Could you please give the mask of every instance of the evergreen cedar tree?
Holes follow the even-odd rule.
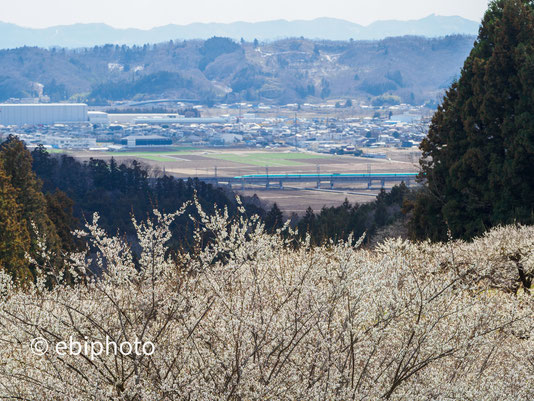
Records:
[[[22,207],[17,203],[16,196],[16,192],[11,183],[10,178],[3,167],[3,163],[0,158],[0,269],[4,269],[12,275],[16,280],[23,281],[27,280],[31,275],[25,255],[29,250],[30,241],[28,231],[26,225],[22,223]]]
[[[52,256],[50,263],[56,269],[63,269],[62,254],[65,249],[61,238],[58,234],[55,222],[62,227],[61,214],[54,221],[49,214],[49,206],[60,207],[62,199],[60,195],[51,195],[50,200],[53,204],[49,205],[46,197],[41,190],[41,183],[32,170],[32,156],[21,141],[14,136],[10,137],[0,145],[0,202],[2,207],[0,213],[0,261],[6,270],[21,284],[34,278],[37,270],[42,268],[46,263],[42,256],[39,240],[44,240],[44,244]],[[25,256],[27,253],[35,263],[31,263]],[[69,234],[64,237],[69,240],[72,236]]]
[[[491,2],[482,22],[478,37],[457,81],[451,86],[433,118],[427,138],[420,145],[422,153],[420,178],[427,184],[415,201],[410,229],[415,238],[429,238],[433,240],[446,240],[449,232],[455,238],[469,239],[482,233],[492,226],[517,222],[528,224],[534,223],[533,211],[534,199],[534,2],[522,0],[499,0]]]
[[[265,227],[268,232],[273,233],[284,225],[285,222],[282,211],[278,207],[277,203],[274,203],[272,207],[265,217]]]

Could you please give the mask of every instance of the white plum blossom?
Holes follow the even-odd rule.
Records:
[[[0,271],[0,398],[34,400],[412,400],[534,400],[534,373],[533,300],[524,284],[534,271],[534,229],[530,227],[500,227],[471,242],[417,243],[389,238],[373,249],[361,249],[361,240],[310,246],[309,237],[301,241],[288,225],[274,234],[267,234],[258,216],[247,217],[238,199],[240,216],[230,220],[227,209],[207,215],[195,199],[197,213],[194,251],[173,255],[165,245],[171,237],[169,226],[176,217],[187,212],[186,205],[173,215],[154,212],[153,220],[134,222],[140,250],[135,257],[128,241],[120,236],[108,236],[98,225],[97,215],[82,234],[89,240],[88,254],[71,254],[69,261],[74,283],[59,279],[51,289],[40,283],[17,289],[6,274]],[[94,357],[54,352],[58,344],[72,337],[78,341],[151,342],[156,348],[152,355],[101,354]],[[50,348],[39,357],[29,349],[34,338],[43,338]]]

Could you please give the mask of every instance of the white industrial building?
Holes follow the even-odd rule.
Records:
[[[49,125],[59,123],[80,123],[88,121],[88,106],[85,104],[0,104],[0,125],[6,126],[11,125],[21,126],[24,125]]]
[[[88,114],[88,119],[90,123],[95,124],[109,124],[109,121],[108,114],[104,112],[96,111],[89,111]]]

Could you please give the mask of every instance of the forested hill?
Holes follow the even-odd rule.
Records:
[[[230,39],[215,37],[205,41],[197,40],[128,47],[111,45],[73,50],[61,49],[22,48],[0,51],[0,100],[36,96],[44,84],[44,93],[54,101],[72,100],[86,101],[92,104],[105,104],[112,100],[157,98],[171,96],[207,101],[254,101],[270,103],[291,103],[343,97],[371,100],[385,94],[397,96],[398,101],[421,104],[428,100],[435,101],[459,74],[463,63],[475,41],[473,36],[452,36],[431,39],[420,37],[407,36],[374,41],[315,41],[304,39],[288,39],[270,43],[236,42]]]

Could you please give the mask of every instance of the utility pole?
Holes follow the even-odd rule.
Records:
[[[298,136],[297,138],[298,132],[298,124],[297,113],[295,113],[294,116],[294,126],[295,144],[295,149],[298,150]]]
[[[240,133],[242,133],[242,107],[240,102],[239,107],[238,125],[239,134]]]

